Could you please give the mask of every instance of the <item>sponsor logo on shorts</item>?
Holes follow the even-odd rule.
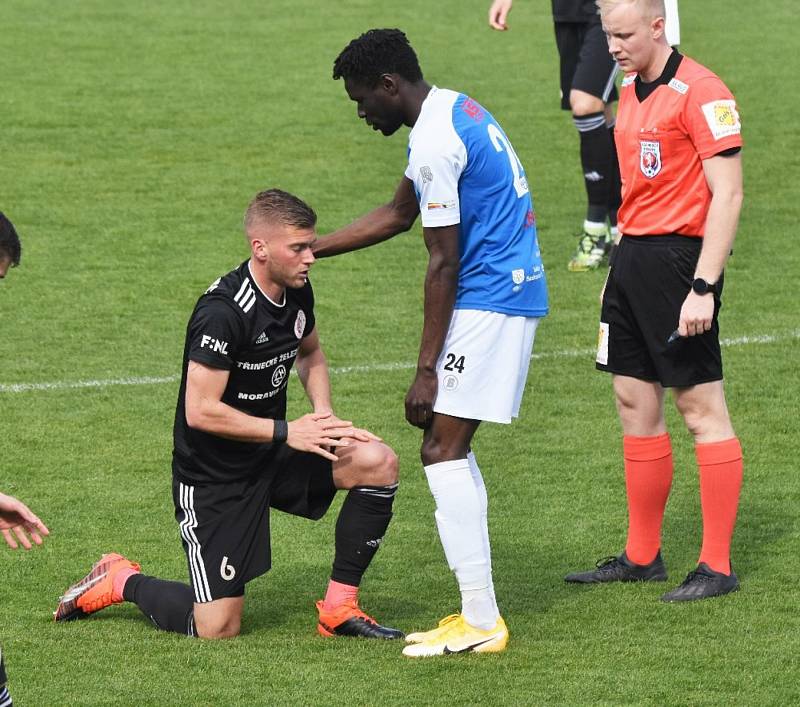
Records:
[[[596,361],[602,365],[608,365],[608,351],[609,329],[609,324],[601,321],[598,336],[598,345]]]
[[[649,178],[653,178],[660,173],[662,167],[660,146],[660,142],[656,141],[650,141],[640,140],[640,168],[642,173]]]
[[[306,316],[303,310],[299,310],[295,322],[294,327],[294,331],[295,335],[298,339],[302,338],[306,323]]]
[[[207,348],[216,353],[220,353],[224,355],[228,355],[228,342],[226,342],[204,334],[201,339],[201,348]]]
[[[448,375],[443,378],[442,385],[445,391],[453,391],[457,389],[459,385],[458,378],[454,375]]]
[[[735,101],[730,100],[719,100],[707,103],[701,107],[715,141],[728,136],[741,134],[741,124]]]

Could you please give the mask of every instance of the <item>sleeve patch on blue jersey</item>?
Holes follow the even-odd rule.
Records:
[[[485,112],[480,105],[471,98],[467,97],[462,106],[462,110],[471,118],[477,122],[481,122],[485,116]]]

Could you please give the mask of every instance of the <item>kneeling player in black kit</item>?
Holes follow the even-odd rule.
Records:
[[[208,638],[227,638],[239,634],[246,583],[270,569],[269,508],[317,520],[324,515],[339,488],[349,490],[336,523],[333,570],[325,599],[318,602],[319,634],[401,639],[402,632],[380,625],[358,608],[358,586],[388,527],[398,480],[398,461],[392,450],[372,434],[336,417],[332,409],[328,369],[315,326],[314,297],[307,275],[314,260],[316,214],[302,200],[274,188],[257,195],[246,210],[245,229],[251,250],[250,259],[211,285],[196,305],[187,329],[181,383],[174,425],[173,498],[192,586],[142,575],[139,565],[117,554],[105,554],[85,577],[66,591],[55,613],[56,622],[77,618],[126,600],[134,603],[161,629]],[[315,412],[286,422],[286,384],[296,359],[298,374]]]

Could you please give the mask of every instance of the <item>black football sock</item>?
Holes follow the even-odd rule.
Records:
[[[618,157],[615,145],[614,132],[615,120],[608,127],[612,150],[612,160],[611,164],[612,168],[609,190],[608,213],[609,221],[612,227],[616,227],[617,223],[617,212],[621,204],[621,181]]]
[[[193,615],[194,593],[190,586],[182,583],[164,580],[140,574],[134,574],[126,581],[123,591],[123,596],[125,600],[136,604],[139,608],[153,623],[159,629],[192,636],[196,635]]]
[[[392,516],[392,505],[397,488],[397,484],[389,486],[364,486],[352,488],[348,493],[342,506],[337,520],[335,534],[335,554],[331,578],[337,582],[354,586],[359,586],[363,575],[380,545]]]
[[[612,158],[613,146],[610,141],[604,113],[600,112],[583,116],[572,116],[580,137],[580,153],[588,202],[587,216],[585,220],[597,223],[605,223],[608,212],[609,192],[612,173]]]

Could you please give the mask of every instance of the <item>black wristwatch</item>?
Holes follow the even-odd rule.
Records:
[[[692,283],[692,290],[699,295],[704,295],[708,293],[716,293],[716,283],[710,283],[702,278],[695,278]]]

